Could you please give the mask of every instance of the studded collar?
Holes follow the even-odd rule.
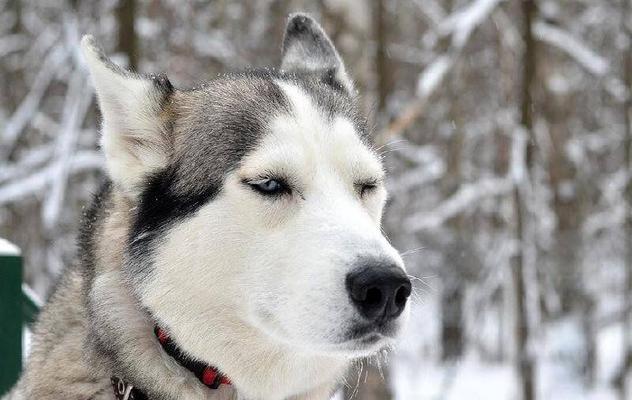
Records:
[[[231,385],[230,379],[224,375],[216,368],[192,359],[182,351],[162,328],[156,326],[154,330],[155,335],[165,352],[172,357],[181,365],[190,371],[206,386],[211,389],[217,389],[222,385]],[[111,380],[116,400],[148,400],[148,397],[142,392],[141,388],[136,387],[122,378],[112,375]]]

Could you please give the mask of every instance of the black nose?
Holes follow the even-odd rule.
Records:
[[[376,264],[357,268],[348,274],[346,278],[346,284],[351,300],[362,315],[371,321],[381,323],[398,317],[402,312],[411,293],[411,282],[401,268],[395,265],[383,264]]]

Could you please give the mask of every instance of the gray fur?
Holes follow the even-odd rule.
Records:
[[[281,71],[287,71],[317,73],[323,76],[324,80],[343,89],[350,94],[354,93],[353,86],[345,71],[344,65],[340,56],[329,38],[319,24],[306,14],[297,13],[290,16],[283,41]]]
[[[301,13],[290,16],[287,29],[283,41],[281,69],[286,71],[295,70],[325,70],[333,68],[338,68],[342,66],[342,62],[332,43],[322,29],[314,20]]]

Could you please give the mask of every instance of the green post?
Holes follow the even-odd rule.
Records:
[[[14,385],[18,378],[21,370],[22,356],[22,328],[23,324],[22,307],[22,265],[20,251],[17,247],[0,237],[0,396],[6,392]]]

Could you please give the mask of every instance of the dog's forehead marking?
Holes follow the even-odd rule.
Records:
[[[293,120],[298,126],[297,127],[302,129],[301,134],[305,135],[310,133],[314,134],[316,129],[321,126],[328,124],[323,113],[318,111],[313,102],[305,92],[297,86],[288,82],[277,80],[276,83],[281,89],[289,101],[291,108]]]
[[[383,174],[382,165],[375,153],[367,147],[361,138],[357,128],[347,115],[326,112],[317,104],[315,99],[299,85],[283,80],[275,80],[275,84],[281,89],[289,104],[289,113],[282,113],[272,118],[268,125],[269,132],[264,137],[259,150],[246,163],[254,166],[266,158],[279,159],[284,158],[283,163],[293,164],[300,163],[308,163],[312,166],[331,167],[344,174],[354,177],[381,178]]]

